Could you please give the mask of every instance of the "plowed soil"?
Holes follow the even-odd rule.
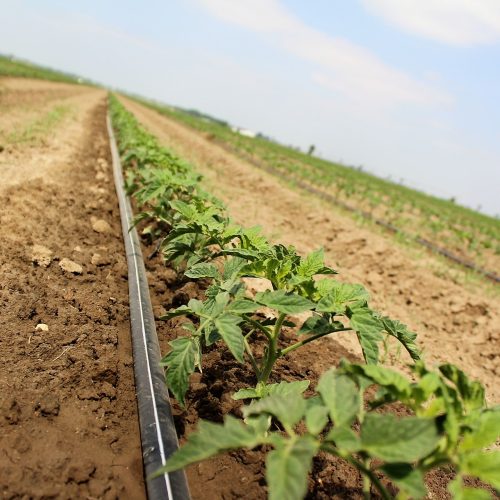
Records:
[[[344,214],[309,195],[292,190],[277,179],[229,153],[200,134],[156,112],[124,98],[123,103],[131,110],[145,127],[181,157],[192,162],[205,177],[206,188],[225,202],[232,217],[244,226],[261,225],[272,239],[295,245],[300,252],[308,252],[321,246],[325,249],[326,261],[340,272],[340,279],[361,283],[371,292],[373,307],[387,315],[401,320],[418,333],[418,340],[424,351],[426,361],[431,364],[451,362],[461,367],[471,376],[478,379],[486,386],[488,399],[492,402],[500,403],[500,305],[499,294],[491,291],[491,285],[473,284],[466,286],[457,283],[457,270],[452,271],[433,256],[396,244],[394,238],[363,226]],[[336,340],[354,356],[360,356],[360,351],[352,337],[348,333],[337,335]],[[408,361],[403,355],[401,361]]]
[[[111,178],[108,140],[105,125],[106,102],[104,91],[75,86],[26,80],[4,79],[0,81],[0,129],[4,132],[0,147],[0,358],[0,493],[5,499],[145,498],[134,388],[128,314],[127,271],[122,242],[117,203]],[[14,129],[27,127],[55,106],[71,109],[59,122],[25,141],[10,143],[4,141]],[[103,219],[107,224],[94,224]]]

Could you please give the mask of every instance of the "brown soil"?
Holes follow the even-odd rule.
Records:
[[[490,287],[480,284],[464,286],[456,282],[457,271],[452,271],[438,259],[426,253],[398,245],[392,237],[357,223],[351,218],[311,196],[292,190],[277,179],[229,153],[206,138],[190,129],[134,102],[123,98],[124,104],[134,113],[144,126],[181,157],[192,162],[204,176],[209,190],[225,202],[232,217],[244,226],[261,225],[272,238],[296,246],[300,252],[308,252],[320,246],[324,246],[327,262],[340,270],[340,279],[362,283],[372,294],[372,305],[380,311],[404,322],[419,334],[419,343],[423,347],[426,361],[431,364],[450,362],[460,365],[470,376],[478,378],[486,387],[490,402],[500,402],[500,302],[498,293],[492,293]],[[360,352],[352,336],[341,334],[335,339],[352,354],[359,356]]]
[[[108,141],[105,126],[105,93],[93,89],[11,79],[3,87],[2,100],[12,88],[19,106],[29,105],[32,114],[43,108],[48,92],[54,96],[53,103],[61,103],[70,95],[74,112],[70,120],[58,125],[42,144],[19,144],[0,152],[0,225],[0,357],[0,494],[7,499],[145,498],[133,378],[128,314],[127,271],[119,221],[119,214],[111,177]],[[108,233],[98,233],[91,228],[95,219],[105,219],[112,227]],[[0,127],[9,121],[9,114],[1,114]],[[23,101],[23,89],[32,88]],[[42,98],[36,92],[37,88],[43,89]]]
[[[242,402],[233,400],[230,396],[240,389],[253,386],[255,379],[249,363],[242,367],[222,344],[205,349],[203,357],[203,373],[196,373],[191,376],[190,385],[186,398],[186,407],[182,408],[172,399],[174,419],[181,444],[196,428],[199,418],[221,423],[225,415],[231,414],[241,417]],[[267,488],[265,478],[265,466],[266,450],[258,449],[250,451],[242,450],[224,454],[191,466],[186,469],[192,500],[246,499],[250,500],[267,498]],[[311,381],[310,389],[305,393],[310,395],[321,374],[344,358],[352,362],[361,362],[335,340],[324,338],[309,344],[278,361],[271,376],[270,382],[301,380],[305,378]],[[321,452],[314,460],[308,484],[307,500],[347,499],[363,499],[362,479],[359,473],[343,460]],[[146,259],[146,266],[156,320],[168,310],[188,302],[190,298],[204,299],[204,288],[201,282],[186,281],[171,268],[166,268],[161,257],[157,256],[152,259]],[[448,498],[447,485],[454,475],[452,471],[442,469],[428,474],[426,481],[431,498]],[[166,322],[156,321],[162,352],[169,351],[168,342],[186,333],[181,326],[187,319],[175,318]],[[285,327],[281,349],[296,341],[296,331]],[[408,415],[408,411],[393,404],[390,412],[399,415]],[[157,244],[151,244],[143,249],[143,255],[153,255]],[[382,478],[388,490],[395,495],[397,491],[388,481]],[[261,348],[254,346],[254,353],[262,355],[264,341]],[[374,498],[380,498],[374,489],[372,493]],[[469,485],[481,485],[476,480]]]
[[[363,282],[371,288],[378,288],[380,296],[384,285],[385,297],[378,297],[377,306],[397,317],[409,309],[403,319],[411,325],[423,325],[417,313],[429,318],[437,312],[430,302],[442,301],[450,287],[456,292],[455,300],[469,304],[455,311],[454,315],[472,322],[486,323],[494,333],[494,321],[498,316],[498,304],[479,289],[474,292],[465,291],[446,278],[438,278],[426,269],[426,262],[415,262],[412,256],[378,234],[356,226],[352,221],[311,199],[290,191],[271,178],[212,144],[190,130],[132,102],[123,100],[146,127],[182,157],[192,160],[207,177],[209,188],[228,204],[230,213],[239,221],[247,225],[260,224],[272,235],[307,251],[323,243],[332,262],[334,246],[344,258],[340,268],[347,278]],[[241,403],[231,400],[231,394],[254,383],[251,371],[235,362],[227,351],[220,347],[207,350],[203,362],[203,374],[193,374],[185,410],[174,404],[175,419],[181,442],[195,429],[199,418],[220,422],[226,413],[239,415]],[[193,498],[206,500],[243,498],[254,499],[265,498],[267,492],[264,474],[265,453],[261,450],[229,453],[190,467],[187,472]],[[347,338],[326,338],[308,345],[278,363],[274,376],[284,380],[310,379],[314,388],[320,374],[343,358],[359,361],[359,352],[354,342]],[[362,498],[361,479],[355,470],[341,460],[320,454],[315,460],[309,483],[308,499]],[[172,269],[166,269],[159,257],[146,262],[156,318],[194,297],[203,299],[203,291],[198,284],[182,281]],[[453,476],[451,470],[439,470],[426,477],[431,498],[449,498],[446,486]],[[182,320],[174,319],[166,323],[159,322],[158,329],[163,353],[168,351],[167,341],[185,333],[179,326]],[[493,385],[495,372],[476,369],[473,373]],[[435,362],[449,359],[447,352],[441,353],[435,348],[426,357]],[[470,369],[473,365],[472,360],[464,356],[453,360]],[[440,342],[449,348],[453,340],[444,341],[448,331],[442,329]],[[431,335],[426,335],[423,341],[429,351],[433,344]],[[494,340],[489,352],[498,353],[498,335]],[[288,329],[284,344],[294,337],[294,333]],[[430,286],[426,301],[421,298],[426,286]],[[153,246],[144,250],[144,255],[151,255]],[[259,203],[259,194],[265,196],[265,203]],[[478,347],[474,352],[478,357],[481,351]]]

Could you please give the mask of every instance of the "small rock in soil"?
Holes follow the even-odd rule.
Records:
[[[91,263],[96,266],[103,266],[111,264],[111,260],[110,260],[109,256],[104,256],[98,253],[94,253],[91,258]]]
[[[35,330],[38,331],[48,332],[49,330],[48,324],[40,323],[36,325]]]
[[[49,266],[51,262],[52,258],[52,251],[43,245],[35,244],[32,249],[31,258],[32,262],[36,264],[41,267],[45,268]]]
[[[38,402],[35,407],[35,410],[39,410],[43,416],[57,416],[59,413],[60,405],[57,397],[51,394],[52,395],[48,395]]]
[[[82,266],[79,264],[69,259],[65,258],[63,258],[59,263],[59,265],[64,271],[75,274],[82,274],[83,270]]]
[[[92,229],[97,232],[100,233],[107,233],[111,232],[111,227],[108,222],[102,219],[99,219],[92,223]]]

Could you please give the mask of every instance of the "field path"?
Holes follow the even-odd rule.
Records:
[[[500,294],[492,292],[490,287],[479,284],[464,286],[457,284],[445,264],[424,252],[396,244],[394,239],[368,227],[361,226],[352,219],[311,196],[290,189],[278,179],[229,153],[199,133],[135,102],[122,97],[122,102],[132,111],[143,125],[179,156],[193,163],[204,176],[206,188],[225,202],[232,217],[245,226],[260,225],[272,239],[295,245],[300,252],[308,252],[320,246],[324,247],[327,261],[340,272],[340,279],[362,283],[371,293],[373,306],[380,311],[404,322],[419,334],[419,343],[424,349],[426,360],[432,364],[447,361],[455,363],[486,385],[489,401],[500,403]],[[356,345],[347,333],[336,338],[353,353],[360,354]]]
[[[104,90],[29,80],[0,79],[0,225],[0,404],[0,497],[5,498],[138,498],[145,498],[133,376],[128,314],[127,270],[122,241],[119,216],[110,167],[109,148],[105,125],[106,97]]]

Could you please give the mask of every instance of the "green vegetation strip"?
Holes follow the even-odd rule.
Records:
[[[18,77],[40,79],[68,83],[78,83],[93,84],[90,80],[84,79],[75,75],[66,73],[56,70],[38,65],[16,58],[13,56],[0,55],[0,76]]]
[[[318,158],[293,148],[282,145],[263,136],[247,137],[231,129],[227,123],[196,111],[179,109],[134,97],[139,102],[204,134],[212,141],[257,166],[294,184],[303,189],[402,236],[408,241],[412,240],[441,255],[498,283],[500,278],[496,273],[473,261],[485,260],[485,255],[497,258],[500,254],[500,221],[457,204],[453,201],[441,199],[380,178],[363,171],[359,168],[350,167]]]
[[[434,370],[427,369],[421,359],[415,335],[403,324],[373,311],[368,305],[369,295],[361,285],[342,283],[334,279],[335,271],[324,264],[322,249],[303,257],[292,247],[268,242],[258,227],[244,228],[234,224],[226,214],[221,202],[201,189],[199,176],[190,165],[173,155],[140,127],[114,96],[110,97],[110,109],[122,160],[127,170],[126,188],[142,211],[136,220],[148,223],[144,231],[157,244],[157,251],[188,280],[202,280],[207,286],[204,301],[193,299],[168,313],[163,319],[183,316],[186,335],[169,342],[171,350],[163,359],[168,387],[180,403],[184,404],[190,375],[197,368],[201,370],[205,348],[215,343],[223,343],[237,361],[254,369],[254,385],[235,393],[232,398],[248,400],[243,420],[228,416],[223,425],[201,421],[198,429],[158,473],[176,470],[224,451],[267,445],[266,475],[270,499],[302,499],[307,492],[307,478],[314,456],[321,452],[343,458],[364,476],[364,493],[368,497],[373,486],[384,499],[390,496],[380,477],[386,475],[400,490],[400,498],[423,498],[426,494],[424,476],[429,470],[451,464],[458,474],[448,487],[455,499],[491,498],[486,490],[473,490],[464,486],[463,477],[470,474],[500,489],[500,451],[483,451],[497,439],[500,422],[500,408],[487,409],[483,387],[453,365],[445,364]],[[304,397],[309,380],[270,383],[270,376],[278,377],[274,369],[277,360],[319,338],[342,331],[351,331],[359,341],[366,364],[343,363],[323,374],[312,396]],[[405,347],[413,362],[411,380],[388,368],[378,365],[380,348],[388,338],[395,338]],[[266,279],[270,289],[252,296],[247,292],[244,278]],[[380,409],[397,401],[410,416],[399,418]],[[283,348],[283,327],[297,327],[297,341]],[[306,313],[308,318],[295,325],[298,313]],[[374,385],[379,391],[369,397],[364,393]]]

